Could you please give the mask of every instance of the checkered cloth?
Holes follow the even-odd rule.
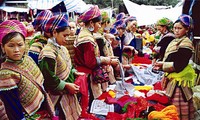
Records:
[[[54,29],[55,30],[63,27],[68,27],[69,25],[68,16],[65,14],[61,14],[54,16],[49,19],[46,23],[45,25],[44,23],[44,31],[47,33],[52,33]]]
[[[101,16],[100,11],[97,5],[95,5],[91,7],[90,6],[89,10],[88,10],[82,14],[79,18],[79,22],[86,22],[90,20],[98,17]]]
[[[2,39],[8,34],[13,32],[17,32],[21,33],[25,38],[27,34],[27,31],[25,27],[22,23],[17,20],[9,20],[2,22],[0,25],[0,34],[1,32],[0,37],[0,45],[2,43]]]
[[[42,11],[38,14],[34,20],[35,21],[31,24],[33,25],[35,30],[38,30],[38,28],[42,28],[40,29],[44,30],[43,27],[43,26],[47,21],[49,19],[53,16],[52,12],[49,10],[46,10]]]

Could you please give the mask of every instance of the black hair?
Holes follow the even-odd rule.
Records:
[[[188,31],[188,32],[186,36],[190,38],[194,37],[193,36],[192,32],[193,34],[193,32],[191,28],[186,25],[179,19],[175,21],[173,25],[174,27],[174,24],[180,22],[183,27],[189,30]]]
[[[23,38],[24,42],[25,40],[25,38],[21,33],[17,32],[12,32],[10,33],[9,33],[3,37],[2,42],[2,46],[3,46],[7,43],[13,38],[19,35]],[[2,62],[3,63],[6,59],[6,56],[4,52],[3,54],[3,50],[0,48],[1,49],[0,54],[0,66]]]
[[[24,42],[25,40],[25,38],[21,33],[17,32],[12,32],[10,33],[9,33],[3,37],[2,42],[3,47],[6,43],[7,43],[13,38],[19,35],[23,38]]]
[[[57,29],[56,30],[57,33],[63,32],[64,31],[68,28],[70,28],[70,26],[65,26],[61,27]],[[51,33],[52,37],[53,35],[53,30]]]
[[[105,20],[107,21],[102,21],[101,24],[107,23],[108,25],[110,22],[110,20]]]
[[[86,26],[90,23],[91,20],[93,23],[100,22],[101,20],[101,16],[99,16],[97,17],[92,19],[88,21],[84,22]]]

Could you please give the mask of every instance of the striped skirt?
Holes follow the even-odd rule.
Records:
[[[181,89],[182,88],[177,87],[175,91],[174,97],[172,99],[172,104],[176,106],[177,108],[177,112],[178,110],[180,120],[194,120],[194,112],[195,110],[193,104],[192,99],[188,101],[187,102],[184,98],[184,95]]]

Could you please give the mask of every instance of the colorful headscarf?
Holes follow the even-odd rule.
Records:
[[[164,17],[160,19],[159,19],[156,24],[158,26],[167,26],[168,30],[171,30],[173,26],[173,21],[165,17]]]
[[[119,28],[125,29],[126,28],[126,24],[125,24],[124,20],[121,19],[121,20],[116,21],[113,25],[114,27]]]
[[[66,14],[61,14],[54,16],[49,19],[44,26],[44,31],[47,33],[49,33],[54,32],[52,31],[60,28],[63,27],[68,27],[69,26],[68,17]]]
[[[113,26],[110,30],[110,33],[114,35],[117,34],[118,34],[117,29],[114,27]]]
[[[109,21],[110,21],[110,19],[107,12],[105,11],[104,10],[101,14],[102,19],[102,23]]]
[[[41,30],[45,30],[43,28],[43,26],[47,21],[49,19],[53,16],[52,12],[49,10],[46,10],[42,11],[38,14],[34,20],[35,21],[31,24],[33,25],[35,30],[36,30],[41,27],[43,29]]]
[[[86,22],[93,19],[98,17],[101,16],[100,11],[97,5],[95,5],[91,7],[90,6],[89,10],[88,10],[82,14],[79,18],[79,22]]]
[[[122,12],[120,13],[116,16],[116,21],[120,20],[125,18],[125,13]]]
[[[8,34],[13,32],[17,32],[21,33],[25,38],[27,34],[27,31],[25,27],[22,23],[17,20],[9,20],[2,22],[0,25],[0,34],[1,32],[0,37],[0,45],[2,43],[2,39]]]
[[[191,16],[185,14],[181,14],[183,15],[179,16],[177,21],[181,21],[185,26],[191,29],[193,29],[193,21]]]
[[[130,16],[125,19],[125,23],[127,23],[129,21],[137,21],[136,17],[132,16]]]

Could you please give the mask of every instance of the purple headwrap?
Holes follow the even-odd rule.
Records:
[[[43,11],[42,11],[38,14],[34,20],[35,21],[31,24],[33,25],[35,30],[36,30],[41,27],[43,31],[43,26],[47,21],[49,19],[53,16],[52,12],[49,10],[45,10]]]
[[[132,16],[127,17],[125,20],[126,25],[128,21],[137,21],[136,17]]]
[[[114,27],[119,28],[125,29],[126,28],[126,24],[125,24],[124,20],[121,19],[121,20],[116,21],[113,25]]]
[[[125,18],[125,13],[122,12],[120,13],[116,16],[116,21],[120,20]]]
[[[90,20],[98,17],[101,16],[100,10],[99,9],[97,5],[95,5],[91,7],[90,6],[89,10],[88,10],[82,14],[79,18],[79,22],[86,22]]]
[[[114,27],[113,26],[110,30],[110,33],[114,35],[117,34],[118,34],[118,32],[116,28]]]
[[[44,26],[44,31],[47,33],[49,33],[54,32],[52,31],[63,27],[68,27],[69,26],[68,17],[66,14],[60,14],[55,16],[54,16],[48,20]]]
[[[8,34],[13,32],[17,32],[21,33],[25,38],[27,34],[27,31],[25,27],[22,23],[17,20],[8,20],[3,22],[0,24],[0,44],[2,44],[2,39]]]
[[[193,29],[193,21],[191,16],[185,14],[181,14],[183,15],[179,16],[177,21],[181,21],[185,26],[191,29]]]

